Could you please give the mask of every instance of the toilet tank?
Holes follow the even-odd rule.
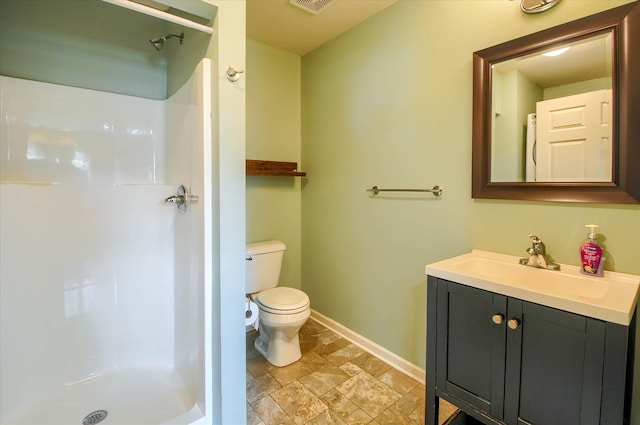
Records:
[[[252,243],[246,245],[246,288],[245,290],[247,294],[259,292],[267,289],[274,288],[278,285],[284,251],[287,248],[283,242],[274,240]]]

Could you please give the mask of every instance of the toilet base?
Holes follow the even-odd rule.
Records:
[[[301,353],[299,341],[299,337],[297,332],[293,335],[285,335],[288,333],[280,330],[266,329],[260,324],[260,334],[256,339],[254,343],[255,349],[268,361],[275,366],[279,367],[286,366],[295,362],[301,358]]]

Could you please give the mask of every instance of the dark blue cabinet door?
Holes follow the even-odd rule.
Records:
[[[455,283],[439,280],[437,292],[437,386],[447,394],[467,403],[497,419],[503,419],[503,405],[505,362],[505,327],[504,320],[506,309],[506,297]]]
[[[509,297],[507,318],[514,322],[508,322],[507,333],[505,404],[505,422],[509,424],[534,424],[595,425],[600,423],[600,412],[605,340],[605,322],[515,299]]]

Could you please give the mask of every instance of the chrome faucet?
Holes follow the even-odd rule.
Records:
[[[528,234],[532,242],[532,246],[526,250],[530,257],[526,258],[521,258],[519,261],[520,264],[528,266],[553,270],[560,270],[560,265],[556,263],[547,261],[544,242],[534,234]]]

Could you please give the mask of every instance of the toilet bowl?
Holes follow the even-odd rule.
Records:
[[[259,310],[259,329],[260,335],[255,342],[255,348],[271,363],[276,366],[285,366],[301,359],[301,354],[298,334],[300,329],[310,316],[310,306],[308,296],[303,292],[293,288],[283,287],[277,287],[260,293],[255,297]],[[287,304],[287,300],[294,300],[291,304]]]
[[[301,290],[283,286],[277,287],[285,245],[278,240],[247,244],[246,258],[247,262],[247,271],[246,290],[259,308],[259,335],[255,341],[255,349],[272,364],[276,366],[285,366],[299,360],[301,356],[298,332],[310,316],[310,306],[309,297]]]

